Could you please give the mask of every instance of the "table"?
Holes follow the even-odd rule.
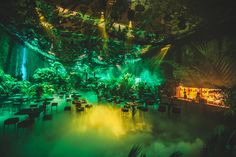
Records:
[[[7,126],[11,125],[15,125],[21,120],[17,117],[11,117],[13,118],[9,118],[4,121],[4,129],[7,124]]]
[[[50,101],[54,99],[54,97],[48,97],[44,98],[44,101]]]
[[[138,106],[138,103],[134,102],[127,102],[126,104],[132,107],[134,107]]]

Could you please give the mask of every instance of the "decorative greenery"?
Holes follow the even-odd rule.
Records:
[[[230,107],[231,108],[225,111],[225,116],[228,117],[232,118],[233,116],[235,119],[236,113],[236,87],[233,87],[229,89],[225,88],[223,88],[225,95],[225,104],[228,104]]]
[[[28,95],[30,94],[28,89],[31,85],[31,83],[27,81],[16,81],[18,80],[14,78],[7,74],[5,74],[1,69],[0,71],[0,94],[4,94],[9,95],[21,93],[22,94]]]
[[[109,97],[117,96],[121,98],[126,101],[134,101],[138,99],[144,102],[153,101],[149,103],[156,103],[159,97],[158,90],[158,86],[155,86],[152,84],[144,82],[136,82],[136,80],[135,76],[128,73],[118,78],[120,79],[112,79],[101,81],[98,84],[96,89],[99,91],[101,91],[102,95],[103,96],[108,98]]]
[[[155,45],[167,40],[174,34],[180,35],[190,31],[199,26],[200,20],[186,8],[185,2],[169,0],[167,1],[157,1],[153,0],[145,2],[144,6],[145,10],[141,13],[133,12],[133,18],[132,19],[133,25],[131,33],[134,38],[131,40],[127,38],[128,22],[131,19],[123,19],[130,9],[134,11],[139,1],[133,1],[129,3],[127,0],[116,0],[109,8],[107,5],[107,1],[102,0],[96,1],[69,1],[61,3],[57,2],[52,3],[47,1],[39,0],[32,2],[29,0],[23,0],[14,2],[10,1],[6,1],[3,6],[0,6],[0,11],[4,16],[0,18],[1,23],[10,33],[14,34],[29,46],[46,56],[55,59],[55,56],[68,63],[77,58],[81,55],[86,54],[86,47],[90,52],[95,51],[98,55],[106,51],[105,55],[109,58],[123,54],[132,51],[134,45]],[[100,16],[102,10],[105,14],[105,24],[107,37],[104,39],[98,26],[101,21]],[[114,24],[121,25],[122,29],[116,27],[115,29]],[[104,50],[104,42],[107,42],[107,50]],[[78,6],[75,10],[73,6]],[[118,47],[114,42],[118,42]],[[125,45],[128,41],[130,45]],[[7,11],[12,10],[10,14]],[[116,61],[114,58],[112,61]]]
[[[0,90],[1,94],[5,94],[8,95],[12,94],[12,89],[16,80],[17,79],[15,79],[9,75],[4,73],[1,69],[0,72]]]
[[[16,81],[13,86],[12,89],[12,93],[14,94],[21,93],[25,95],[30,95],[29,90],[29,89],[31,85],[32,84],[28,81]]]
[[[128,155],[128,157],[139,157],[137,156],[141,153],[143,146],[142,145],[134,145],[131,149]]]
[[[224,87],[229,88],[233,87],[236,83],[236,73],[235,69],[236,65],[234,59],[232,49],[234,48],[229,43],[227,39],[221,40],[214,40],[206,42],[193,43],[185,47],[182,54],[184,59],[184,63],[180,65],[174,65],[175,70],[174,73],[175,78],[183,82],[187,82],[194,86],[205,86]]]
[[[39,84],[46,83],[54,86],[54,89],[61,90],[69,90],[71,87],[71,85],[69,81],[69,76],[65,73],[67,72],[63,71],[59,66],[58,68],[58,64],[55,64],[55,67],[45,68],[40,68],[35,71],[33,75],[34,82]]]
[[[31,95],[31,96],[35,96],[40,97],[46,94],[47,95],[51,95],[55,92],[54,87],[54,86],[47,83],[38,83],[40,84],[35,84],[31,86],[29,90]]]
[[[134,145],[131,149],[128,155],[128,157],[147,157],[145,153],[142,153],[143,146],[141,145]],[[181,157],[184,155],[179,151],[175,151],[177,152],[173,152],[169,157]]]

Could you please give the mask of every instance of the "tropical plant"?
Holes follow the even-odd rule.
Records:
[[[128,157],[139,157],[137,156],[142,157],[147,157],[145,153],[142,153],[143,146],[141,145],[134,145],[131,149],[128,155]],[[172,153],[169,157],[182,157],[183,155],[180,151],[176,151]]]
[[[141,145],[134,145],[131,149],[128,155],[128,157],[138,157],[139,155],[142,151],[143,146]]]
[[[119,84],[119,90],[123,97],[128,98],[128,97],[126,96],[131,95],[134,93],[134,88],[135,80],[134,76],[128,73],[126,74],[120,79]]]
[[[32,84],[28,81],[17,81],[15,82],[14,83],[12,89],[12,93],[14,94],[21,93],[26,95],[30,95],[29,92],[29,88],[31,85]]]
[[[1,69],[0,72],[0,90],[1,94],[5,94],[8,95],[12,94],[12,89],[14,85],[14,84],[16,81],[16,79],[15,79],[9,75],[4,73]]]
[[[4,88],[0,85],[0,94],[6,93],[5,92]]]
[[[171,157],[182,157],[184,155],[179,151],[175,151],[177,152],[173,152],[170,156]]]
[[[207,140],[205,145],[202,150],[201,155],[201,156],[206,157],[222,157],[220,156],[235,157],[236,155],[236,141],[235,143],[236,135],[236,131],[234,125],[233,128],[228,128],[224,126],[219,126],[214,130],[216,130],[211,137]],[[231,125],[230,127],[232,127]]]
[[[229,88],[233,87],[236,83],[236,73],[235,69],[236,65],[234,59],[232,49],[232,45],[228,44],[231,43],[226,39],[222,40],[214,40],[206,42],[195,43],[189,44],[191,45],[186,46],[183,54],[184,59],[184,63],[180,65],[174,65],[175,68],[174,75],[176,79],[197,86],[209,86],[225,87]]]
[[[73,87],[76,88],[76,89],[81,87],[83,83],[83,78],[81,74],[77,72],[74,72],[70,74],[70,80]]]
[[[225,111],[225,116],[228,117],[235,117],[236,113],[236,87],[233,87],[229,89],[224,89],[225,101],[224,103],[230,106],[230,108],[229,109]]]
[[[34,82],[37,83],[41,84],[42,83],[47,83],[52,85],[56,88],[53,89],[55,89],[69,90],[71,88],[71,84],[70,84],[68,75],[63,71],[61,71],[58,69],[51,67],[49,68],[40,68],[35,71],[33,75]]]
[[[40,84],[35,84],[30,87],[29,89],[29,93],[33,96],[41,97],[42,96],[46,94],[51,95],[55,92],[54,87],[53,85],[46,83],[38,83]]]

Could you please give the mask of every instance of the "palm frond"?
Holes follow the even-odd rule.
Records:
[[[223,41],[213,40],[211,41],[191,44],[185,47],[186,55],[185,57],[186,61],[185,65],[181,65],[190,67],[191,70],[182,72],[182,73],[186,73],[188,74],[184,76],[188,76],[187,81],[192,84],[196,84],[197,83],[203,85],[207,85],[220,86],[229,88],[236,84],[236,74],[235,67],[236,69],[236,64],[232,55],[232,48]],[[182,71],[183,68],[177,69],[182,66],[176,67],[176,71]],[[177,78],[181,80],[187,78]]]
[[[142,145],[134,145],[131,149],[128,155],[128,157],[139,157],[137,156],[141,153],[143,146]]]
[[[173,152],[170,156],[171,157],[182,157],[184,155],[179,151],[175,151],[177,152]]]

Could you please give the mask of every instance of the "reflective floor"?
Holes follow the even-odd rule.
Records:
[[[137,111],[134,117],[131,113],[125,113],[121,112],[121,105],[107,104],[108,103],[97,104],[96,99],[91,93],[83,95],[87,97],[89,102],[94,104],[92,108],[88,109],[78,114],[72,106],[72,111],[63,112],[64,106],[69,105],[65,100],[57,98],[53,101],[59,102],[59,110],[52,112],[53,119],[48,121],[43,121],[42,118],[35,119],[35,123],[31,129],[19,129],[17,134],[15,127],[11,126],[1,130],[0,141],[1,145],[0,149],[2,157],[59,157],[126,157],[134,144],[142,144],[143,148],[142,152],[146,153],[147,157],[168,157],[172,153],[176,151],[181,151],[185,157],[198,157],[200,152],[204,144],[204,139],[213,132],[215,127],[221,123],[213,117],[205,117],[208,115],[199,115],[199,113],[189,112],[182,113],[180,117],[174,117],[170,118],[166,114],[162,114],[152,107],[150,107],[148,112]],[[0,118],[1,125],[10,114],[5,113],[1,113]]]

